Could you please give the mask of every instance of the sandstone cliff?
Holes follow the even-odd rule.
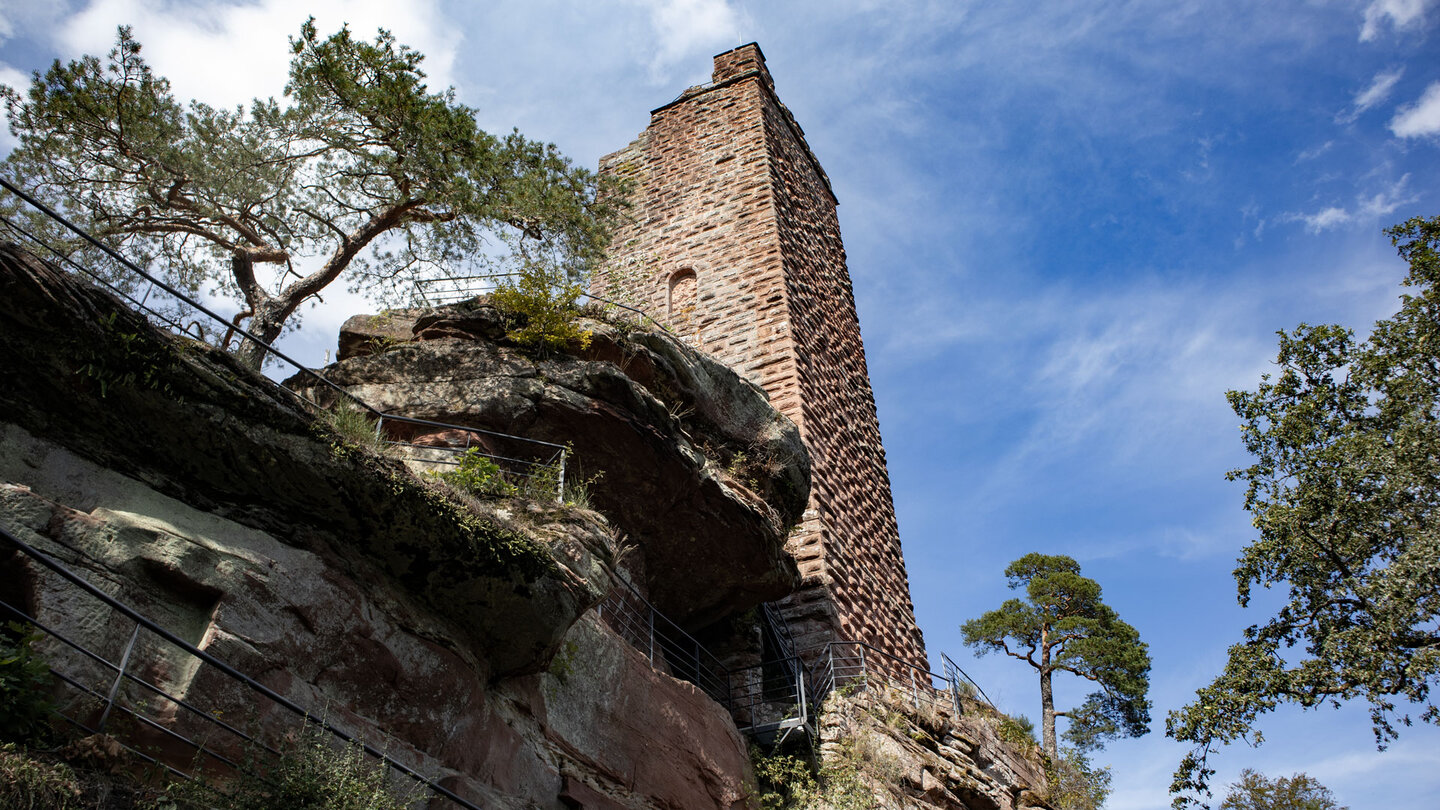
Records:
[[[481,303],[352,319],[342,336],[342,359],[325,374],[381,409],[470,427],[495,428],[571,445],[571,478],[589,479],[594,511],[543,500],[458,501],[402,462],[352,446],[301,400],[208,347],[159,332],[111,298],[11,248],[0,252],[0,525],[192,643],[485,808],[737,808],[758,806],[748,747],[726,708],[615,633],[592,609],[626,577],[661,609],[732,655],[759,654],[753,607],[793,589],[797,570],[783,546],[806,501],[810,467],[798,434],[753,385],[666,335],[591,321],[592,344],[545,358],[507,340],[502,315]],[[1040,772],[1025,754],[999,742],[981,710],[955,718],[934,710],[911,717],[885,706],[877,680],[832,698],[820,725],[822,760],[834,764],[869,756],[864,785],[875,806],[1009,810],[1031,803]],[[0,597],[110,661],[122,660],[134,625],[5,545],[0,547]],[[265,737],[294,732],[295,719],[171,645],[141,634],[127,671],[174,696]],[[167,735],[180,732],[232,757],[243,753],[206,724],[131,684],[117,694],[155,724],[128,723],[134,745],[185,768],[194,753]],[[41,647],[51,661],[103,695],[114,674],[52,639]],[[392,437],[431,446],[452,440],[443,430],[387,424]],[[93,722],[100,703],[63,690],[62,708]],[[292,379],[294,388],[323,400],[324,392]]]
[[[598,513],[534,501],[487,508],[458,505],[399,463],[348,446],[294,398],[208,347],[161,334],[106,295],[8,248],[0,257],[0,376],[0,524],[66,565],[287,698],[316,710],[485,807],[746,807],[749,775],[746,747],[725,710],[689,684],[663,674],[587,611],[610,589],[615,532]],[[133,628],[8,547],[0,553],[0,597],[116,662]],[[239,692],[217,673],[153,639],[136,646],[129,669],[191,703],[265,731],[283,732],[293,720]],[[674,469],[701,470],[690,449],[653,436],[652,457]],[[105,675],[77,654],[46,641],[51,659],[102,685]],[[784,518],[754,494],[741,500],[779,530]],[[774,547],[766,553],[782,584],[791,573]],[[93,709],[72,693],[63,702],[82,716]],[[630,416],[610,405],[605,411],[647,425],[658,415]]]

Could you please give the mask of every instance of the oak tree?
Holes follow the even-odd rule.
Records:
[[[5,86],[3,94],[11,128],[20,143],[0,169],[102,237],[116,241],[190,291],[213,281],[244,303],[236,319],[267,344],[277,338],[298,308],[345,274],[353,289],[395,293],[409,279],[500,255],[520,256],[529,267],[541,261],[560,278],[575,278],[601,256],[619,196],[604,193],[596,175],[573,166],[552,147],[514,133],[497,137],[478,128],[474,110],[456,102],[453,91],[429,92],[419,54],[381,30],[372,42],[354,38],[348,28],[322,38],[311,19],[291,42],[293,54],[283,102],[257,99],[248,109],[218,109],[197,101],[181,104],[141,57],[141,45],[124,26],[107,60],[89,56],[36,73],[26,93]],[[239,353],[251,365],[260,366],[266,350],[246,340]]]
[[[1010,564],[1005,571],[1011,589],[1025,588],[1026,599],[1007,599],[999,608],[961,626],[965,643],[982,653],[998,651],[1027,662],[1039,674],[1042,709],[1042,746],[1051,764],[1060,761],[1056,736],[1056,717],[1068,718],[1067,740],[1081,751],[1099,747],[1104,739],[1119,736],[1140,736],[1148,732],[1150,702],[1147,696],[1151,663],[1147,646],[1136,631],[1101,600],[1101,587],[1093,580],[1081,575],[1079,563],[1067,556],[1031,553]],[[1065,672],[1093,682],[1098,687],[1079,707],[1061,711],[1055,709],[1052,682],[1055,672]]]
[[[1209,794],[1209,756],[1215,746],[1242,740],[1254,746],[1263,740],[1256,718],[1286,702],[1308,708],[1355,699],[1368,702],[1376,743],[1382,748],[1413,720],[1403,701],[1419,710],[1416,719],[1437,724],[1440,714],[1429,690],[1440,675],[1440,395],[1440,217],[1412,219],[1387,231],[1409,267],[1399,311],[1358,343],[1352,330],[1337,325],[1301,326],[1279,334],[1278,371],[1263,377],[1256,391],[1231,391],[1227,397],[1242,421],[1242,437],[1255,462],[1228,475],[1247,484],[1245,504],[1259,535],[1242,553],[1235,571],[1240,605],[1246,606],[1255,587],[1288,590],[1288,599],[1273,616],[1244,630],[1244,640],[1230,648],[1224,671],[1187,706],[1168,715],[1167,735],[1194,745],[1177,770],[1172,787],[1177,807],[1201,804]]]

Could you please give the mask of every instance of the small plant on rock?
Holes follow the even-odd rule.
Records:
[[[346,442],[376,454],[383,454],[386,448],[387,442],[383,434],[376,430],[376,421],[369,412],[348,401],[340,401],[323,414],[325,422]]]
[[[167,793],[155,806],[177,810],[205,810],[222,806],[227,810],[278,810],[283,807],[310,810],[408,810],[420,796],[396,794],[387,767],[383,762],[369,759],[359,743],[345,745],[327,735],[317,727],[307,725],[292,743],[282,747],[282,756],[267,767],[252,759],[228,785],[216,785],[205,779],[188,783],[172,783]],[[418,786],[408,792],[418,795]]]
[[[80,807],[82,791],[75,773],[65,764],[40,759],[13,743],[0,744],[0,808],[20,810],[69,810]]]
[[[1018,747],[1032,747],[1038,745],[1035,735],[1035,727],[1033,721],[1023,715],[1014,717],[1001,715],[996,730],[1001,740]]]
[[[454,469],[436,474],[439,479],[462,491],[481,498],[496,498],[513,497],[518,493],[517,487],[509,482],[500,466],[491,459],[481,453],[479,449],[471,447],[462,455],[458,464]]]

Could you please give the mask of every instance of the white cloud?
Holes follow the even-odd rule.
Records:
[[[1407,138],[1440,135],[1440,80],[1428,86],[1419,100],[1413,104],[1399,110],[1390,123],[1390,129],[1398,137]]]
[[[700,64],[709,64],[702,58],[741,44],[741,16],[728,0],[639,0],[648,10],[651,24],[657,36],[657,50],[650,65],[651,79],[663,82],[668,68],[700,57]]]
[[[26,74],[0,62],[0,84],[7,85],[22,92],[28,87],[31,77]],[[19,144],[7,125],[0,122],[0,155],[6,154]]]
[[[1371,41],[1379,35],[1381,26],[1387,19],[1396,30],[1403,30],[1417,25],[1422,21],[1427,8],[1434,0],[1373,0],[1364,11],[1364,20],[1359,37],[1361,41]]]
[[[313,15],[322,34],[332,32],[347,22],[357,35],[369,39],[380,26],[392,31],[399,41],[426,54],[425,67],[432,91],[448,87],[460,34],[444,23],[435,3],[428,0],[399,4],[378,0],[316,0],[302,8],[287,0],[262,0],[243,4],[185,5],[159,0],[99,0],[63,22],[55,35],[58,45],[72,56],[108,53],[114,43],[116,26],[132,25],[135,37],[143,44],[146,61],[160,74],[171,80],[177,99],[195,98],[222,108],[247,103],[255,97],[281,96],[287,76],[290,54],[286,39],[297,34],[306,17]]]
[[[1377,74],[1368,88],[1357,95],[1354,100],[1354,111],[1357,115],[1367,110],[1388,98],[1394,87],[1404,73],[1404,68],[1398,68],[1394,70]]]
[[[1304,222],[1308,230],[1317,233],[1350,222],[1354,217],[1343,208],[1335,207],[1328,207],[1317,213],[1309,215],[1295,215],[1293,219]]]
[[[1334,147],[1334,141],[1331,140],[1311,149],[1305,150],[1299,153],[1295,160],[1296,164],[1316,159]]]
[[[1368,223],[1393,213],[1401,206],[1416,201],[1419,197],[1407,191],[1409,175],[1405,174],[1388,188],[1371,195],[1359,195],[1353,210],[1332,205],[1312,214],[1292,213],[1282,217],[1282,221],[1303,222],[1310,232],[1317,233],[1354,222]]]

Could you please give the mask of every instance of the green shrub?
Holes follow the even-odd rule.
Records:
[[[32,626],[10,621],[0,633],[0,739],[25,743],[48,737],[51,732],[50,720],[53,708],[49,693],[51,678],[48,666],[34,653],[33,644],[42,636]]]
[[[576,322],[580,313],[576,302],[583,293],[581,285],[567,280],[541,263],[531,261],[524,264],[513,282],[497,287],[489,296],[490,302],[506,315],[509,326],[506,336],[523,347],[543,352],[563,349],[573,343],[582,349],[588,347],[592,333],[579,327]]]
[[[436,474],[438,478],[458,489],[477,497],[487,498],[513,497],[518,493],[517,487],[509,482],[500,466],[491,459],[482,454],[480,449],[471,447],[462,455],[458,464],[454,469]]]
[[[1021,715],[1017,717],[1001,716],[997,728],[997,733],[1001,740],[1016,746],[1033,746],[1038,745],[1036,738],[1034,724],[1027,716]]]
[[[785,810],[789,808],[808,808],[817,803],[820,797],[819,785],[808,764],[795,756],[783,754],[763,755],[756,749],[752,749],[752,758],[759,787],[760,806],[764,810]]]
[[[1094,768],[1083,752],[1074,748],[1067,747],[1060,750],[1060,761],[1052,764],[1047,773],[1050,803],[1058,810],[1100,810],[1111,791],[1111,773],[1109,768]]]

